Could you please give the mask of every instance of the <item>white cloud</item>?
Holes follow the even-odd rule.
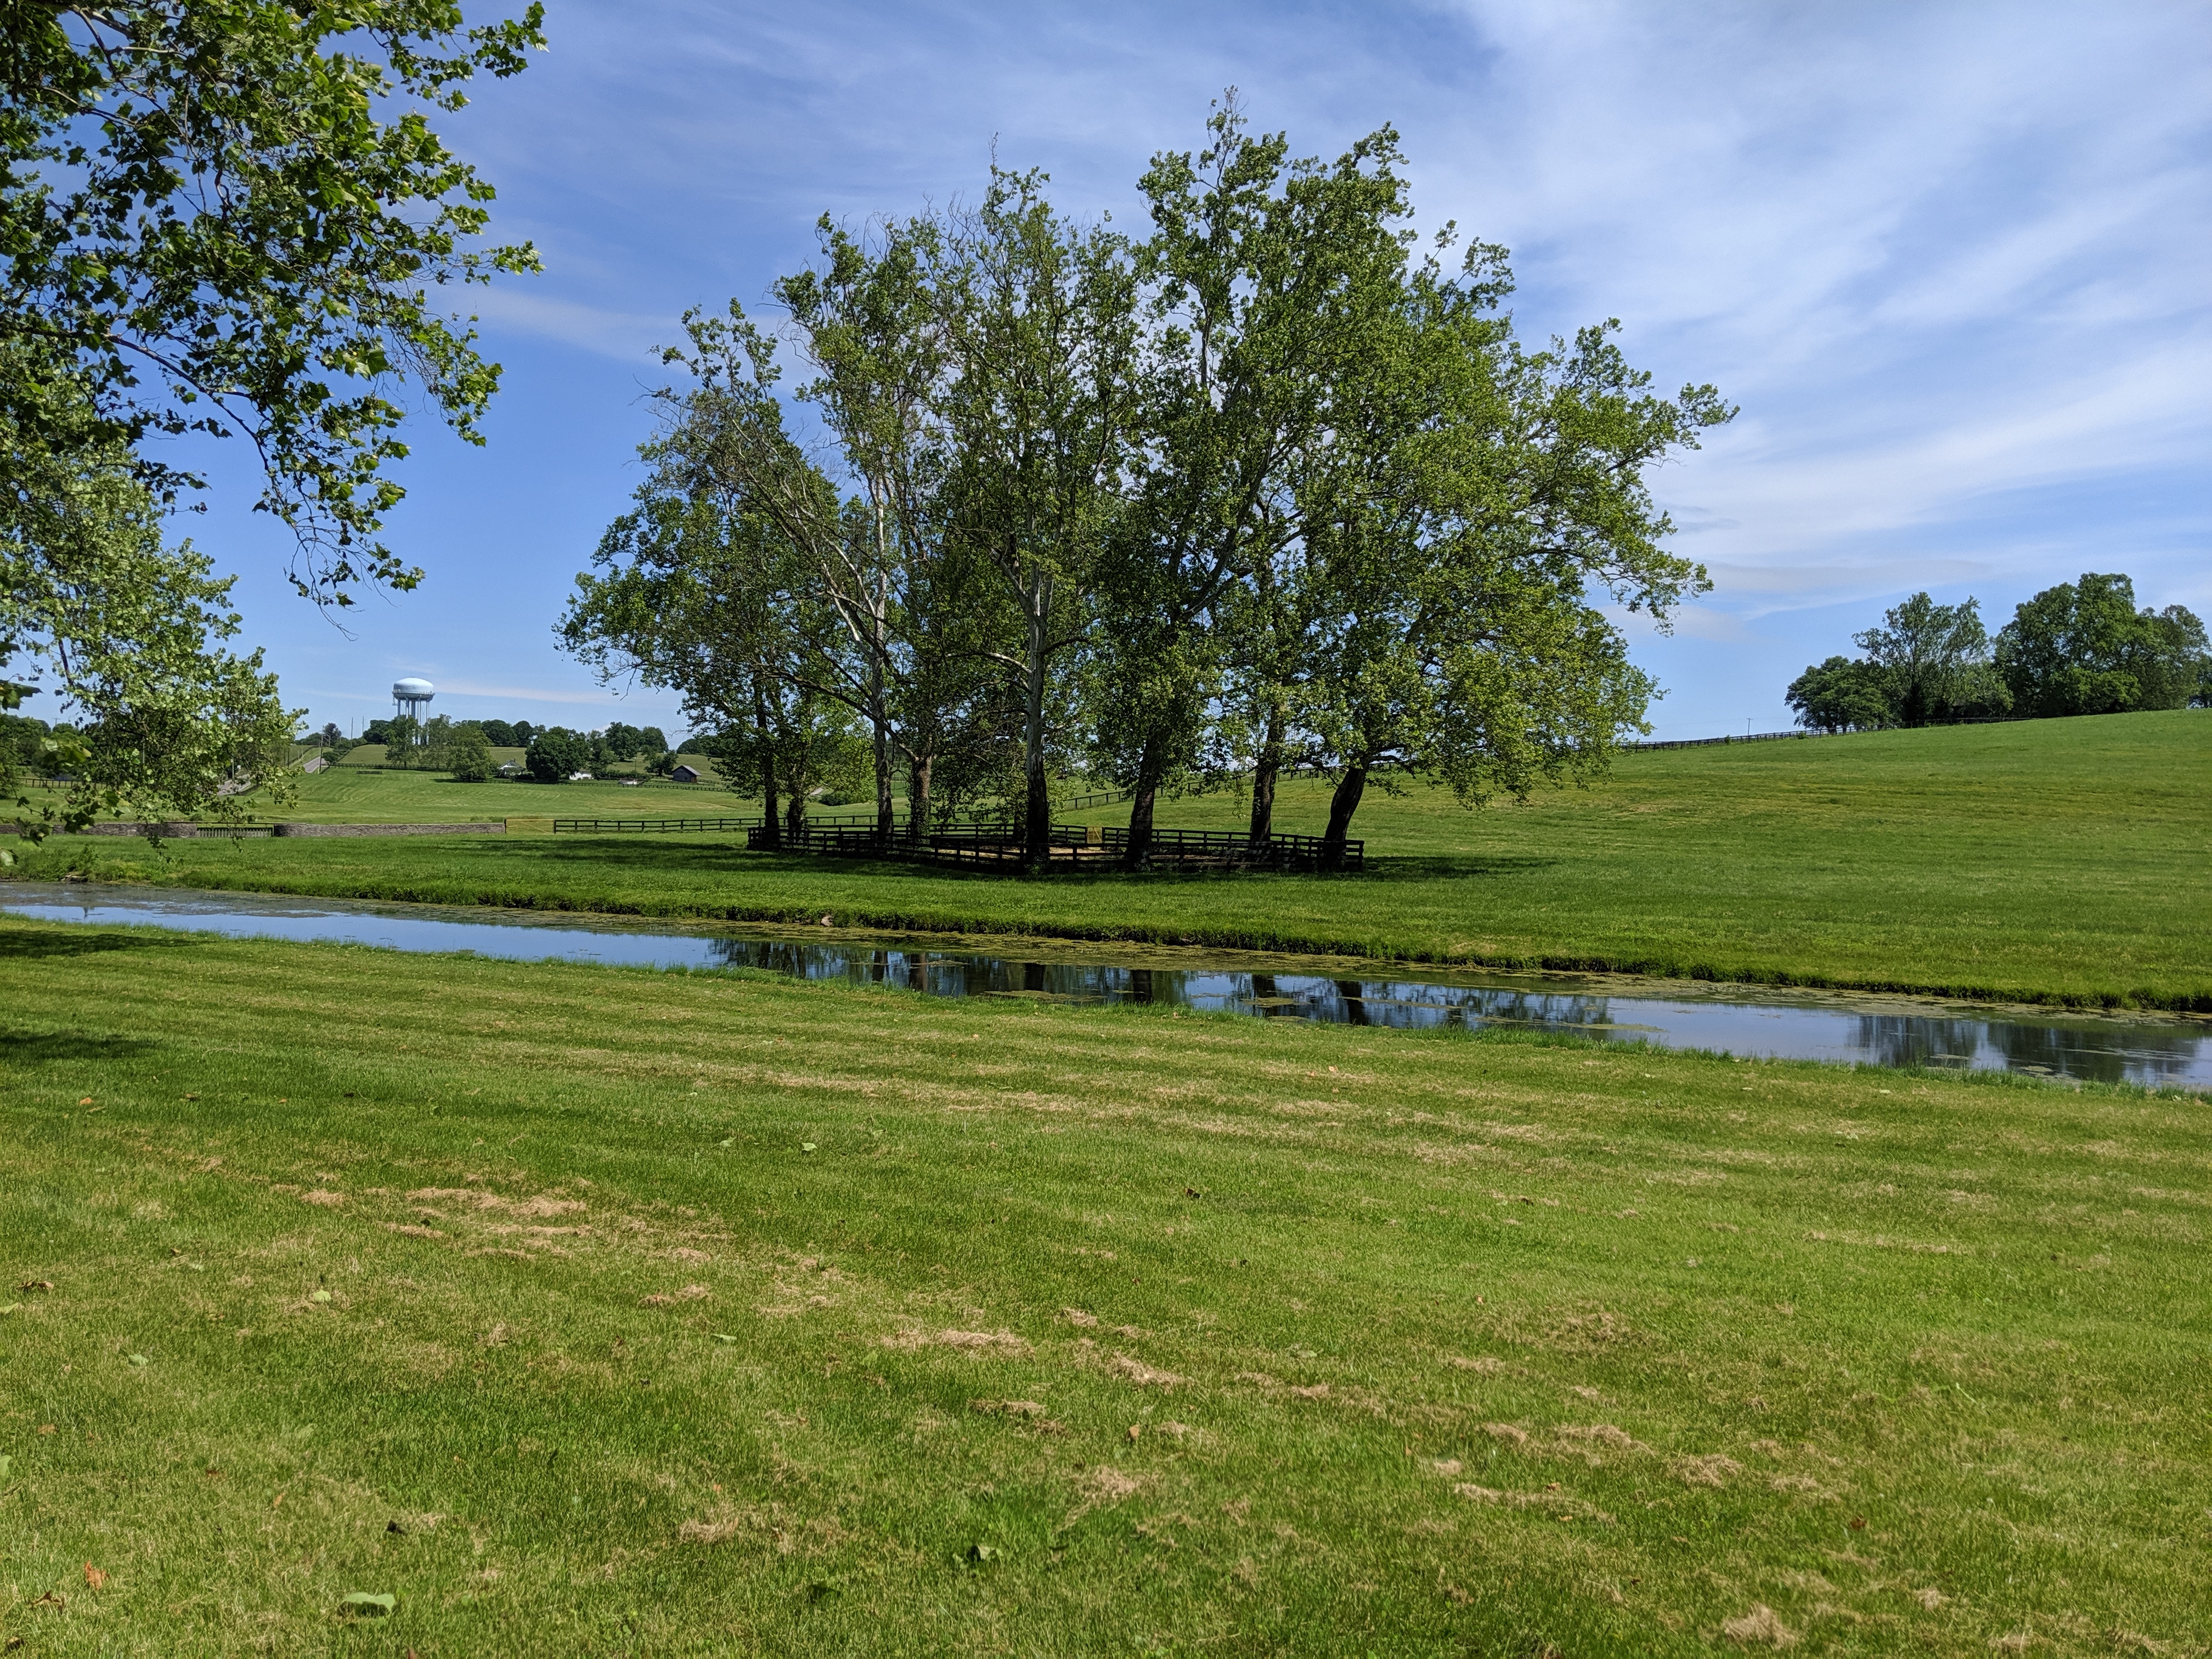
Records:
[[[1820,603],[1897,591],[1903,587],[1936,586],[1972,580],[1990,574],[1990,566],[1979,561],[1933,558],[1907,558],[1863,564],[1739,565],[1708,561],[1708,569],[1716,585],[1711,602],[1730,600],[1745,595],[1778,596],[1810,599],[1816,595]]]
[[[521,284],[532,279],[487,289],[471,298],[470,312],[489,330],[533,333],[633,364],[645,364],[653,348],[676,337],[674,319],[609,310],[535,291]]]
[[[623,700],[604,689],[550,688],[488,684],[468,680],[442,680],[438,683],[441,692],[453,696],[485,697],[569,704],[611,704]]]

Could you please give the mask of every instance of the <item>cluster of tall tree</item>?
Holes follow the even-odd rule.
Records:
[[[330,722],[307,739],[325,750],[343,750],[356,744],[386,744],[399,716],[371,720],[357,738],[349,738],[336,722]],[[490,746],[496,748],[526,748],[536,735],[546,728],[526,720],[510,722],[497,718],[459,722],[480,729]],[[606,728],[611,742],[618,744],[630,739],[620,751],[624,758],[645,750],[656,752],[667,746],[665,738],[656,727],[635,728],[617,723]],[[428,724],[428,729],[437,729],[441,720],[455,724],[444,717],[434,717]]]
[[[785,323],[770,331],[732,302],[725,316],[690,313],[634,507],[609,529],[563,623],[568,647],[603,670],[678,691],[694,723],[723,731],[722,770],[778,807],[858,760],[872,775],[879,834],[892,838],[902,785],[914,834],[967,804],[1007,801],[1033,860],[1048,846],[1053,781],[1077,773],[1133,792],[1131,858],[1144,860],[1159,797],[1249,770],[1254,836],[1269,836],[1275,781],[1287,768],[1322,769],[1337,781],[1328,835],[1340,845],[1366,787],[1419,775],[1473,803],[1597,769],[1654,695],[1603,605],[1665,617],[1705,573],[1670,551],[1644,471],[1733,413],[1709,386],[1656,396],[1601,325],[1532,350],[1514,337],[1504,250],[1443,232],[1419,246],[1395,133],[1381,129],[1331,162],[1291,159],[1284,137],[1251,132],[1232,95],[1216,109],[1201,151],[1159,154],[1140,182],[1152,226],[1142,238],[1056,213],[1040,173],[994,171],[980,202],[851,232],[823,219],[817,260],[773,286]],[[805,378],[783,394],[779,352],[787,345]]]
[[[2132,580],[2124,574],[2084,574],[2076,583],[2055,585],[2018,606],[2013,619],[1992,638],[1980,619],[1977,600],[1945,607],[1923,592],[1887,611],[1883,625],[1853,636],[1863,657],[1832,656],[1797,677],[1784,694],[1802,727],[1832,732],[1878,729],[2002,716],[2042,717],[2212,706],[2212,660],[2203,623],[2184,606],[2137,609]]]

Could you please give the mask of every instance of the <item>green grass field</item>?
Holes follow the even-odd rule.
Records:
[[[750,978],[515,963],[0,921],[0,1230],[8,1255],[0,1516],[8,1565],[0,1630],[28,1655],[347,1654],[1701,1654],[1789,1644],[1832,1655],[2206,1654],[2212,1557],[2212,1307],[2202,1294],[2212,1135],[2203,1099],[1508,1041],[920,997]],[[396,1597],[386,1618],[345,1613],[351,1592]]]
[[[633,785],[611,778],[547,787],[526,779],[460,783],[441,773],[383,769],[381,745],[362,745],[320,772],[295,780],[293,799],[276,805],[258,799],[246,803],[252,819],[316,823],[466,823],[498,821],[510,816],[726,816],[757,810],[751,803],[737,802],[717,785],[711,763],[698,756],[684,758],[705,775],[702,782],[687,785],[640,775]],[[26,786],[34,802],[61,796],[58,788]],[[495,762],[520,761],[526,751],[520,749],[493,750]],[[317,751],[303,748],[302,759]]]
[[[18,872],[325,895],[763,920],[834,919],[847,925],[1030,933],[1925,992],[2020,1000],[2212,1010],[2212,714],[2186,712],[1893,732],[1622,756],[1609,781],[1469,815],[1434,791],[1370,799],[1357,823],[1374,865],[1366,875],[1010,878],[747,854],[735,838],[179,842],[154,855],[141,843],[67,839],[21,858]],[[657,791],[611,786],[454,785],[416,774],[360,773],[360,788],[384,792],[373,808],[341,769],[307,780],[301,816],[442,817],[515,811],[495,790],[528,798],[528,811],[643,816],[678,810]],[[1234,827],[1244,808],[1225,795],[1166,803],[1162,822],[1194,827]],[[1278,828],[1317,832],[1327,811],[1323,783],[1288,785]],[[737,809],[727,794],[663,785],[692,812]],[[411,791],[424,805],[406,812],[383,803]]]
[[[373,760],[382,753],[379,745],[368,763],[353,763],[356,750],[337,764],[298,781],[296,799],[264,816],[299,822],[459,823],[501,820],[507,817],[539,815],[634,817],[732,815],[746,810],[713,783],[684,784],[643,777],[632,785],[602,778],[588,783],[540,784],[526,779],[461,784],[440,773],[384,769]],[[522,750],[495,750],[496,760],[520,760]]]

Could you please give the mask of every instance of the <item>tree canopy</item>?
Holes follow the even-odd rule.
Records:
[[[0,702],[48,690],[77,719],[49,767],[73,779],[72,793],[33,827],[78,824],[101,810],[224,817],[242,789],[278,775],[290,723],[258,659],[228,650],[240,623],[207,556],[162,540],[162,516],[204,482],[175,438],[246,438],[262,465],[260,507],[289,526],[297,550],[288,573],[302,594],[342,606],[362,582],[410,588],[421,575],[380,539],[380,521],[403,495],[387,469],[408,452],[398,434],[408,384],[470,442],[499,375],[433,296],[537,263],[530,247],[483,245],[491,188],[440,142],[426,112],[458,111],[474,75],[512,76],[541,40],[538,4],[517,20],[465,27],[457,0],[350,0],[344,5],[198,0],[0,0],[0,447],[10,488],[0,495]]]
[[[378,538],[380,520],[403,494],[386,469],[405,454],[400,387],[408,381],[470,442],[499,375],[431,296],[537,264],[531,247],[481,246],[493,190],[440,141],[425,112],[458,111],[474,75],[513,76],[542,40],[540,4],[519,19],[465,27],[458,0],[358,0],[308,6],[276,0],[131,0],[83,4],[6,0],[0,20],[0,411],[15,449],[121,451],[159,502],[202,481],[144,440],[194,433],[246,438],[258,453],[266,483],[258,504],[291,527],[301,553],[291,574],[302,592],[343,605],[360,580],[411,587],[420,574]]]
[[[2021,714],[2061,715],[2181,708],[2211,691],[2212,659],[2203,622],[2183,606],[2137,610],[2132,580],[2124,574],[2082,574],[2076,583],[2057,585],[2021,605],[1996,641],[1996,664]]]
[[[21,825],[33,838],[111,813],[161,819],[205,815],[217,822],[238,816],[237,796],[286,772],[293,722],[258,651],[240,656],[228,647],[241,624],[229,601],[234,580],[215,575],[210,559],[187,543],[166,544],[161,514],[119,452],[35,450],[16,453],[9,490],[0,493],[0,706],[13,708],[40,690],[58,691],[76,718],[43,738],[33,769],[70,781],[60,797],[18,798]]]
[[[845,743],[864,744],[885,839],[902,776],[915,833],[968,800],[1006,802],[1036,858],[1044,854],[1055,778],[1118,781],[1133,793],[1132,857],[1141,860],[1157,795],[1248,773],[1258,801],[1285,766],[1315,766],[1338,779],[1338,842],[1368,783],[1418,772],[1470,803],[1596,769],[1653,696],[1604,606],[1666,617],[1705,574],[1664,547],[1672,527],[1643,482],[1648,468],[1733,414],[1710,386],[1660,397],[1601,325],[1534,349],[1514,337],[1504,251],[1443,232],[1418,251],[1396,135],[1385,127],[1332,161],[1292,160],[1282,135],[1253,135],[1233,97],[1217,107],[1200,151],[1160,154],[1141,182],[1152,226],[1143,239],[1059,215],[1041,174],[996,170],[978,203],[853,231],[823,220],[818,260],[775,285],[782,324],[691,314],[635,509],[610,529],[563,626],[568,646],[603,671],[678,690],[695,720],[723,732],[722,771],[787,789]],[[787,346],[812,376],[784,393],[778,356]]]
[[[2136,610],[2132,580],[2124,574],[2084,574],[2078,582],[2048,588],[2017,607],[2013,619],[1991,641],[1972,598],[1955,606],[1939,605],[1924,592],[1887,611],[1883,625],[1853,636],[1865,657],[1832,656],[1799,676],[1785,692],[1802,726],[1833,732],[2002,716],[2033,717],[2181,708],[2194,700],[2212,703],[2212,660],[2203,623],[2183,606]]]

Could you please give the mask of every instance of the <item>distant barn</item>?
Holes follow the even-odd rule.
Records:
[[[674,781],[685,783],[700,781],[701,774],[693,767],[687,763],[676,765],[670,775]]]

